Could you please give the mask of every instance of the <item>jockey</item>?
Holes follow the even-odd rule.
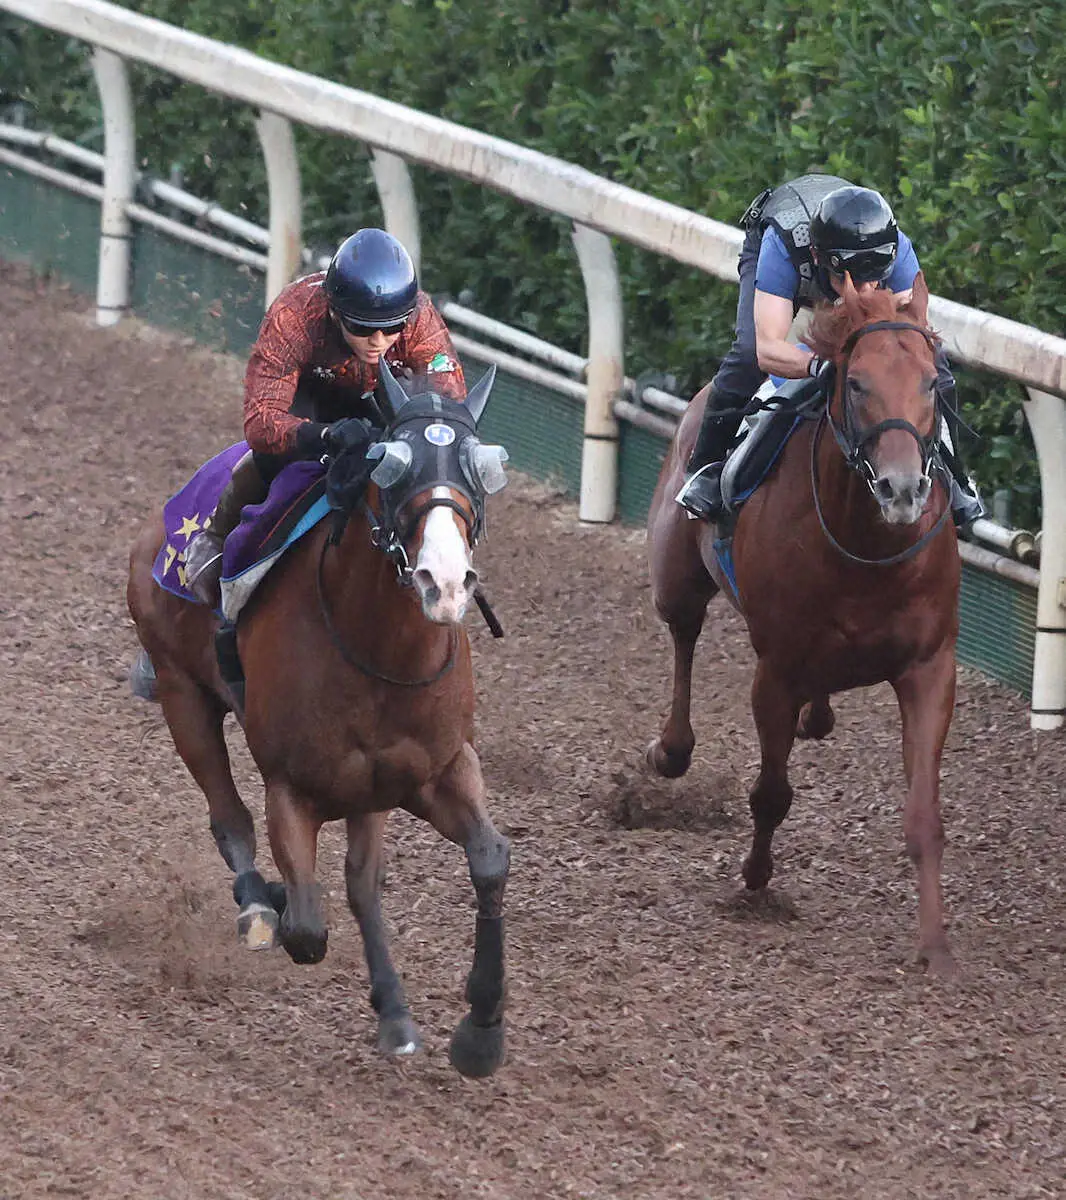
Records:
[[[813,174],[798,178],[758,195],[744,215],[745,238],[739,257],[740,288],[734,341],[713,380],[700,430],[687,465],[686,481],[675,499],[693,516],[714,521],[724,515],[720,479],[725,458],[741,421],[739,415],[717,415],[724,410],[742,410],[770,373],[790,379],[818,375],[826,365],[807,350],[786,340],[798,308],[838,302],[846,271],[860,291],[883,287],[895,293],[900,308],[910,300],[912,284],[920,269],[911,241],[898,228],[890,207],[878,192],[854,186],[836,176]],[[962,527],[985,514],[984,506],[960,463],[957,433],[949,450],[945,446],[941,454],[951,474],[951,506],[956,524]],[[942,349],[937,350],[937,392],[951,421],[958,415],[955,382]]]
[[[378,384],[378,363],[384,357],[395,373],[431,375],[438,394],[460,402],[467,395],[464,376],[447,328],[428,295],[419,289],[411,258],[398,240],[381,229],[363,228],[341,243],[326,270],[302,278],[285,287],[266,311],[245,375],[244,434],[252,450],[239,461],[218,501],[208,529],[192,540],[186,554],[186,576],[197,597],[217,608],[223,541],[239,522],[242,507],[263,502],[273,478],[292,460],[319,458],[330,451],[332,436],[347,418],[370,416],[368,402]]]

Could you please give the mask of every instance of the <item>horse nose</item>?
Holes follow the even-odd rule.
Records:
[[[412,581],[421,599],[425,615],[431,620],[445,622],[460,621],[479,581],[478,573],[471,568],[467,570],[461,580],[439,580],[430,569],[421,566],[413,574]]]
[[[919,475],[889,472],[876,478],[872,485],[873,493],[889,522],[903,524],[912,523],[920,517],[931,492],[931,478],[925,473]]]

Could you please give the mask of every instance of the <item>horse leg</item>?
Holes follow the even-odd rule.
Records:
[[[371,984],[371,1003],[379,1018],[378,1049],[386,1054],[399,1056],[414,1054],[421,1046],[418,1029],[411,1018],[402,985],[391,962],[380,902],[381,895],[383,835],[387,814],[374,812],[351,818],[347,821],[348,848],[345,867],[348,903],[360,927]]]
[[[503,899],[509,870],[510,850],[508,841],[495,828],[484,806],[485,789],[478,757],[472,746],[465,745],[430,794],[423,794],[424,807],[418,810],[444,837],[465,849],[477,901],[474,959],[467,981],[466,997],[471,1009],[458,1026],[451,1041],[450,1060],[463,1076],[479,1078],[491,1075],[503,1061],[505,985]]]
[[[671,708],[660,737],[649,745],[646,756],[649,765],[663,778],[678,778],[689,769],[695,742],[691,719],[692,670],[695,647],[703,625],[707,599],[699,613],[669,625],[674,647],[674,669]]]
[[[823,695],[815,698],[803,706],[797,725],[796,736],[801,739],[822,740],[831,733],[835,725],[835,717],[828,696]]]
[[[281,943],[295,963],[312,964],[321,961],[326,953],[328,932],[315,873],[318,833],[323,822],[313,811],[309,802],[286,782],[272,780],[267,783],[266,800],[267,828],[274,860],[285,882],[286,902],[281,918],[279,932]]]
[[[178,753],[208,801],[211,830],[222,858],[236,876],[232,892],[239,907],[238,934],[243,944],[252,949],[268,949],[275,945],[279,917],[268,884],[255,866],[256,842],[253,819],[235,787],[223,733],[223,722],[227,708],[218,697],[172,667],[161,667],[157,681],[157,694]]]
[[[760,660],[756,668],[752,689],[752,710],[759,737],[761,753],[760,772],[748,799],[754,823],[752,847],[741,868],[747,888],[754,890],[765,887],[773,875],[772,838],[775,830],[785,818],[791,805],[793,792],[787,776],[787,764],[796,733],[799,704],[785,684],[774,675],[764,660]]]
[[[945,932],[940,876],[944,837],[939,801],[939,776],[942,751],[953,713],[956,672],[954,649],[948,649],[911,668],[893,683],[901,710],[905,772],[908,790],[904,813],[904,829],[907,851],[918,872],[920,955],[932,974],[949,978],[957,971]]]

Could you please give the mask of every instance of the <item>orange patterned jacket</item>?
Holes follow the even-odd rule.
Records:
[[[361,397],[377,387],[378,367],[362,363],[351,351],[329,314],[323,283],[324,271],[294,281],[281,292],[267,310],[245,374],[244,433],[251,448],[259,453],[282,454],[294,449],[296,432],[304,418],[289,411],[298,391],[309,397],[315,411],[304,414],[326,422],[346,416],[362,415]],[[446,326],[427,293],[419,291],[413,312],[396,343],[384,355],[390,367],[408,368],[416,375],[432,375],[436,392],[458,402],[466,397],[465,378]]]

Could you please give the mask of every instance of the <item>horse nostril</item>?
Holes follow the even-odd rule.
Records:
[[[929,496],[931,489],[931,478],[927,475],[923,475],[919,482],[917,490],[917,497],[920,502],[924,502]]]
[[[475,570],[471,569],[466,572],[464,579],[464,587],[468,594],[473,592],[477,585],[479,580],[479,576]]]
[[[439,587],[435,582],[432,574],[427,568],[419,568],[413,573],[412,580],[420,594],[426,602],[433,604],[439,601],[441,593]]]
[[[892,482],[886,477],[879,477],[874,484],[874,493],[879,502],[885,504],[889,503],[893,499],[894,493]]]

